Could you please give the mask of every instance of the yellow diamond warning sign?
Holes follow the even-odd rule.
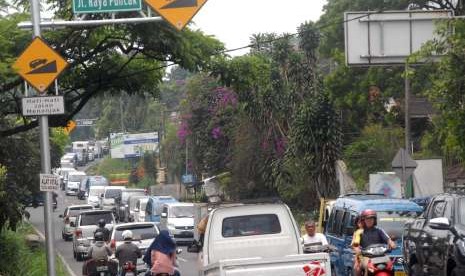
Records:
[[[166,20],[179,30],[183,29],[206,2],[208,0],[145,0],[147,4],[151,7]]]
[[[32,86],[40,92],[44,92],[58,76],[68,65],[67,61],[63,59],[60,55],[51,48],[45,41],[38,37],[36,37],[20,56],[13,65],[13,67],[18,73],[24,79]]]

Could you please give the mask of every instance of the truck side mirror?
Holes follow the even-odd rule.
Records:
[[[429,225],[432,229],[441,230],[449,230],[450,228],[450,222],[448,218],[444,217],[437,217],[439,218],[434,218],[429,221]]]

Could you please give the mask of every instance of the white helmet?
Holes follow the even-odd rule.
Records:
[[[128,230],[124,230],[126,231],[123,231],[122,236],[124,240],[132,239],[133,238],[133,234],[132,231]]]

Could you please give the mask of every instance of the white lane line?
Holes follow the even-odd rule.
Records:
[[[56,252],[55,252],[61,260],[65,267],[65,268],[68,272],[70,276],[77,276],[73,271],[65,259],[61,254],[60,252],[56,250]],[[45,238],[44,234],[39,231],[39,229],[37,229],[31,222],[30,226],[31,225],[35,232],[39,235],[41,239],[45,240]]]
[[[177,259],[183,261],[183,262],[187,262],[187,260],[178,256]]]

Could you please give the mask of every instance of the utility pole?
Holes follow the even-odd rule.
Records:
[[[53,242],[54,238],[54,229],[52,226],[52,211],[51,207],[52,203],[52,192],[45,192],[44,217],[45,222],[46,248],[47,268],[48,276],[56,276],[55,263],[54,246]],[[49,131],[48,116],[39,116],[40,138],[41,168],[42,174],[51,174],[51,164],[49,138]],[[39,0],[31,0],[31,10],[33,30],[33,38],[41,36],[40,25],[40,5]]]
[[[120,115],[121,132],[124,133],[125,131],[124,121],[123,104],[122,96],[121,94],[119,99],[120,107],[120,113],[121,117]]]

